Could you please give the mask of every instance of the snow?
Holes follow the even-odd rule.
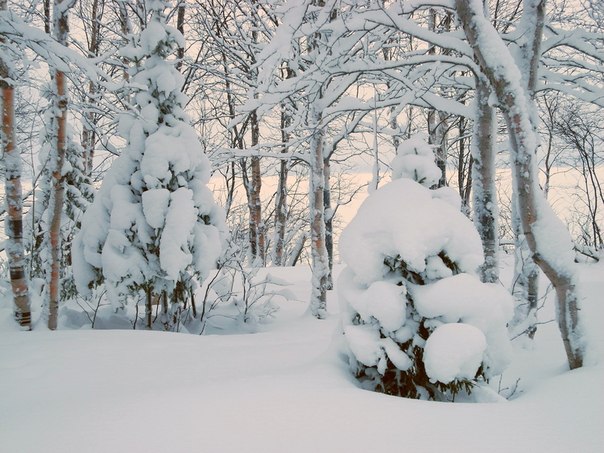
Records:
[[[437,197],[429,190],[408,179],[399,179],[389,183],[366,199],[360,208],[357,215],[343,232],[340,238],[340,251],[342,259],[351,267],[359,280],[367,284],[381,279],[386,270],[383,265],[384,258],[388,256],[395,257],[399,254],[412,270],[420,272],[424,270],[426,265],[425,258],[443,251],[464,270],[472,272],[482,263],[482,245],[472,223],[448,202]]]
[[[166,215],[165,228],[160,241],[160,265],[170,280],[177,280],[181,272],[185,271],[187,267],[192,261],[192,255],[188,250],[189,234],[193,230],[197,220],[194,203],[192,197],[192,190],[182,187],[174,191],[170,196],[170,206]]]
[[[446,384],[456,379],[474,379],[483,359],[483,355],[487,347],[487,341],[481,330],[471,325],[460,323],[450,323],[438,326],[426,341],[423,358],[427,374],[432,382],[439,381]]]
[[[442,317],[447,322],[456,322],[460,319],[473,319],[478,323],[483,323],[487,326],[493,323],[504,324],[511,319],[513,312],[513,303],[508,292],[500,284],[484,284],[476,276],[462,273],[424,286],[412,285],[412,292],[417,310],[423,317]]]
[[[170,192],[164,188],[157,189],[151,189],[142,193],[142,204],[143,212],[148,224],[153,228],[159,228],[163,227],[170,199]]]
[[[366,289],[358,285],[354,285],[350,280],[342,284],[341,291],[346,294],[346,298],[354,309],[358,312],[363,320],[369,322],[372,317],[379,321],[383,327],[392,332],[397,330],[402,327],[405,321],[405,313],[406,301],[405,296],[406,292],[405,288],[392,283],[381,281],[374,282]]]
[[[427,142],[423,134],[416,134],[410,138],[401,142],[398,148],[396,157],[391,164],[392,168],[392,179],[409,178],[414,180],[426,187],[430,187],[436,184],[439,180],[442,173],[434,161],[434,153],[431,146]]]
[[[420,453],[485,451],[507,453],[511,451],[599,453],[604,445],[604,392],[601,385],[604,374],[601,364],[569,372],[565,366],[563,347],[554,323],[540,326],[533,349],[515,349],[514,360],[501,386],[512,385],[519,377],[521,394],[507,403],[449,404],[403,399],[358,389],[337,352],[334,336],[339,319],[333,310],[327,320],[316,320],[305,314],[307,302],[283,301],[276,320],[255,334],[202,336],[126,330],[73,330],[17,332],[13,325],[7,300],[0,297],[0,435],[2,449],[24,453],[78,451],[90,453],[112,451],[187,452],[199,449],[215,452],[322,452],[326,453],[380,451],[401,447]],[[604,314],[598,297],[604,290],[604,266],[583,267],[589,295],[589,313],[595,339],[604,340],[600,327]],[[307,301],[310,276],[306,267],[271,270],[274,275],[293,284],[291,288],[299,300]],[[545,321],[553,312],[551,297],[541,315]],[[337,294],[330,291],[329,299],[332,303]]]

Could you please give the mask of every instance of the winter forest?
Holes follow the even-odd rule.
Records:
[[[604,112],[604,2],[593,0],[0,0],[1,179],[0,228],[0,450],[20,452],[65,451],[350,452],[394,450],[467,452],[471,451],[598,452],[604,448],[604,333]]]

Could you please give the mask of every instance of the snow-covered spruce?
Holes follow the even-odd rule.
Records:
[[[482,283],[475,273],[483,261],[481,241],[473,225],[460,211],[460,201],[448,187],[430,191],[436,173],[430,169],[430,165],[437,169],[432,156],[417,137],[402,143],[394,167],[405,169],[398,173],[409,177],[395,180],[375,192],[364,202],[356,216],[341,235],[340,253],[347,266],[339,280],[339,291],[342,305],[344,338],[351,368],[364,387],[390,394],[416,398],[448,400],[460,392],[469,393],[475,384],[500,373],[508,363],[511,350],[505,323],[512,317],[512,298],[500,285]]]
[[[122,52],[123,56],[133,62],[131,81],[134,109],[120,117],[119,132],[127,141],[126,147],[107,173],[96,199],[84,217],[81,231],[74,244],[73,257],[74,273],[79,292],[89,294],[91,288],[104,283],[111,303],[122,306],[131,298],[137,301],[144,292],[147,303],[146,325],[151,325],[151,299],[162,299],[163,311],[161,321],[165,329],[173,328],[173,316],[190,298],[198,280],[203,279],[215,264],[222,247],[224,227],[224,212],[214,203],[212,194],[207,186],[210,176],[210,164],[193,129],[188,123],[184,110],[187,98],[181,93],[182,77],[168,58],[183,41],[182,35],[174,28],[167,25],[164,13],[166,3],[162,1],[147,1],[147,9],[150,13],[147,27]]]

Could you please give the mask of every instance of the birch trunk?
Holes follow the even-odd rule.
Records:
[[[557,236],[554,244],[549,236],[554,231],[562,232],[565,228],[552,212],[538,186],[538,173],[535,161],[535,154],[538,141],[531,118],[533,109],[531,95],[523,84],[520,69],[512,65],[513,58],[503,41],[491,24],[484,16],[481,2],[477,0],[455,0],[455,6],[467,38],[483,71],[494,89],[507,124],[511,144],[513,176],[523,231],[533,258],[552,284],[557,295],[557,318],[570,369],[581,367],[583,363],[583,343],[579,325],[579,290],[573,260],[571,237],[564,238]],[[538,2],[541,8],[545,2]]]
[[[429,143],[435,147],[435,161],[441,172],[441,176],[437,184],[438,188],[446,186],[446,163],[447,159],[446,132],[446,114],[435,109],[430,109],[427,118],[429,139]],[[438,17],[435,9],[429,9],[428,26],[431,31],[436,32],[438,28],[436,24]],[[432,55],[436,54],[436,50],[435,46],[431,46],[428,50],[428,54]],[[445,20],[445,27],[450,21],[450,17],[449,20]]]
[[[132,26],[128,14],[127,5],[126,1],[120,0],[114,0],[117,4],[117,12],[120,25],[120,30],[122,34],[124,42],[124,46],[128,44],[128,35],[132,33]],[[129,79],[128,62],[128,58],[122,58],[123,69],[122,74],[123,80],[127,82]]]
[[[326,157],[323,160],[323,169],[324,185],[323,196],[325,225],[325,245],[327,253],[328,263],[328,273],[326,281],[326,290],[333,290],[333,278],[332,274],[333,270],[333,256],[334,252],[333,231],[333,221],[334,213],[332,208],[331,199],[330,172],[331,173],[330,159]]]
[[[532,258],[531,250],[523,231],[518,195],[515,193],[512,200],[512,223],[515,235],[515,257],[514,296],[520,301],[512,324],[519,326],[532,338],[536,331],[536,312],[538,307],[539,291],[539,268]],[[540,55],[540,51],[545,15],[545,1],[539,0],[523,1],[524,10],[521,23],[525,30],[523,42],[521,42],[520,64],[524,71],[523,77],[529,98],[533,100],[536,87]],[[536,134],[538,121],[535,103],[531,102],[529,113],[532,126]]]
[[[287,218],[287,181],[289,168],[287,159],[280,159],[279,176],[275,205],[275,235],[272,260],[274,265],[279,266],[284,266],[284,258],[285,238]],[[289,136],[287,129],[291,122],[291,118],[283,106],[281,113],[281,127],[282,153],[286,153],[288,149]]]
[[[495,163],[496,158],[495,149],[495,127],[496,117],[494,109],[488,103],[491,90],[487,80],[480,76],[476,78],[476,116],[474,123],[472,142],[471,148],[472,158],[473,205],[475,224],[481,238],[485,257],[485,262],[479,267],[482,282],[494,283],[499,280],[499,263],[498,254],[499,244],[498,211],[497,207]]]
[[[181,33],[184,38],[185,35],[184,30],[185,8],[185,1],[183,0],[178,3],[177,12],[177,21],[176,26],[177,30]],[[177,50],[177,61],[175,66],[178,71],[181,72],[183,61],[185,54],[185,48],[179,46]]]
[[[98,94],[98,86],[94,80],[90,80],[88,84],[88,92],[84,102],[87,106],[87,110],[82,116],[82,135],[81,143],[84,153],[85,174],[89,176],[92,171],[95,147],[97,139],[96,133],[97,119],[93,107],[98,104],[97,96]],[[97,57],[99,53],[100,35],[100,29],[102,18],[103,0],[93,0],[91,13],[92,19],[88,49],[89,57]]]
[[[313,316],[322,319],[326,317],[326,295],[329,271],[329,263],[326,245],[324,198],[325,183],[323,147],[323,131],[321,127],[321,113],[317,111],[315,106],[311,106],[311,114],[313,132],[310,143],[310,182],[309,186],[310,196],[312,281],[310,309]]]
[[[5,189],[7,218],[5,231],[8,238],[6,248],[8,260],[11,285],[13,294],[15,318],[23,330],[31,330],[31,313],[27,278],[25,270],[24,247],[22,234],[23,228],[23,209],[21,177],[21,159],[19,150],[15,145],[14,89],[11,78],[10,63],[2,58],[6,58],[7,54],[3,52],[0,55],[0,86],[2,94],[2,138],[5,172]],[[7,11],[7,0],[0,0],[0,11]],[[4,38],[0,36],[0,46],[4,45]]]
[[[50,228],[49,232],[51,252],[48,310],[48,328],[54,331],[57,327],[57,323],[60,292],[61,239],[61,219],[63,211],[64,186],[63,169],[66,148],[67,106],[66,79],[65,74],[58,70],[54,70],[55,92],[54,100],[56,116],[56,147],[51,154],[50,164],[52,165],[51,188],[49,204],[50,216]],[[67,45],[68,23],[68,16],[67,11],[73,2],[69,0],[55,0],[53,18],[55,37],[58,42],[63,45]]]

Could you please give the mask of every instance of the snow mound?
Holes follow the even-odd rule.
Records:
[[[427,340],[424,349],[424,355],[423,359],[427,375],[433,383],[437,381],[447,384],[456,379],[473,379],[476,375],[482,361],[487,345],[486,339],[481,330],[471,325],[459,323],[451,323],[438,326]]]
[[[399,179],[385,185],[365,200],[355,217],[343,232],[340,239],[340,253],[344,262],[351,267],[358,279],[363,283],[368,285],[384,278],[389,269],[383,264],[386,257],[400,257],[412,272],[422,272],[426,270],[426,258],[431,256],[436,257],[442,252],[464,272],[473,272],[483,262],[482,245],[472,223],[447,201],[435,196],[433,192],[415,182],[408,179]],[[451,273],[439,265],[435,257],[431,262],[430,269],[442,277]]]

